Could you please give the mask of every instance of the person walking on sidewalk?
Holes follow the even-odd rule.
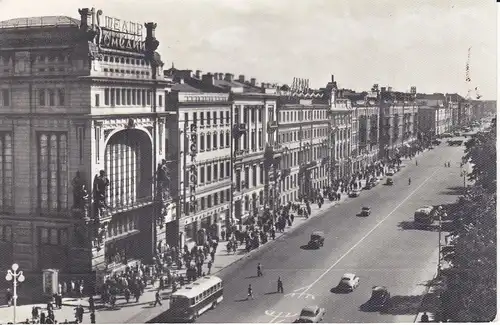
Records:
[[[208,270],[207,274],[210,274],[211,273],[212,261],[213,260],[209,260],[207,264]]]
[[[257,268],[257,275],[258,277],[263,276],[261,263],[258,263]]]
[[[421,320],[419,321],[423,323],[427,323],[429,322],[429,318],[426,312],[424,312],[422,316],[421,315]]]
[[[89,305],[89,310],[92,312],[96,311],[95,310],[95,302],[93,296],[90,296],[88,301]]]
[[[284,293],[282,280],[280,279],[282,278],[278,277],[277,284],[277,292],[280,293]]]
[[[90,314],[90,323],[92,324],[96,324],[95,312],[93,310]]]
[[[155,308],[158,303],[161,307],[162,306],[160,292],[160,290],[157,290],[155,294],[155,299],[154,306]]]

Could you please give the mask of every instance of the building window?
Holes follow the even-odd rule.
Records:
[[[226,111],[226,123],[229,124],[230,122],[230,112],[228,111]]]
[[[126,97],[126,105],[130,106],[131,104],[131,91],[132,90],[128,89],[126,91],[127,96]]]
[[[259,177],[260,175],[259,179],[259,183],[261,184],[264,184],[264,167],[262,162],[259,166],[259,172],[260,170]]]
[[[213,137],[213,149],[216,150],[217,150],[217,133],[214,132]]]
[[[0,133],[0,211],[4,212],[8,212],[12,210],[13,204],[12,200],[13,172],[13,159],[12,142],[12,138],[11,133]]]
[[[53,89],[49,89],[48,91],[49,101],[49,106],[55,106],[55,93]]]
[[[59,106],[64,106],[65,104],[65,90],[63,89],[58,89],[58,96]]]
[[[205,136],[206,135],[202,134],[200,136],[200,151],[204,151],[205,149]]]
[[[108,88],[107,87],[104,91],[105,101],[104,105],[108,106],[110,101],[110,89]]]
[[[64,133],[46,132],[48,133],[40,133],[38,137],[38,193],[38,204],[42,213],[61,212],[67,210],[68,200],[68,183],[67,166],[68,162],[67,143],[67,135]]]
[[[110,105],[113,106],[115,105],[115,90],[113,87],[111,90],[111,94]],[[116,96],[119,97],[119,94]]]
[[[224,178],[225,177],[224,172],[224,164],[222,161],[219,165],[220,173],[220,178]]]
[[[159,102],[158,107],[163,107],[163,96],[161,95],[159,95]]]
[[[214,177],[214,181],[217,181],[219,179],[218,174],[218,172],[217,163],[213,165],[213,171]]]
[[[210,125],[211,123],[211,116],[210,112],[207,112],[207,125]]]
[[[212,148],[211,143],[211,139],[212,139],[210,134],[211,133],[207,134],[206,141],[207,139],[207,151],[208,151]]]
[[[6,106],[10,106],[10,93],[9,89],[2,89],[1,95],[2,99],[2,105],[8,107]]]
[[[204,126],[203,125],[205,124],[204,117],[204,112],[200,112],[200,125]]]
[[[12,230],[12,226],[8,225],[1,225],[0,228],[0,242],[11,242],[13,241]]]
[[[226,147],[230,147],[230,133],[228,132],[226,132],[226,140],[225,144],[226,142]]]
[[[205,182],[205,167],[203,166],[201,167],[200,168],[200,176],[199,180],[200,184],[204,184]]]
[[[257,166],[253,165],[255,166],[252,166],[252,185],[253,187],[257,186]]]
[[[112,89],[112,91],[115,91],[116,95],[116,105],[121,105],[121,89],[117,88],[118,89]]]
[[[225,165],[226,177],[230,177],[231,168],[230,163],[231,162],[226,162]]]
[[[45,106],[46,105],[45,94],[45,89],[39,89],[38,92],[39,105],[41,106]]]
[[[132,91],[132,105],[136,105],[136,92],[134,88]]]
[[[213,120],[213,124],[216,125],[217,123],[217,111],[214,112]]]
[[[219,135],[219,145],[222,149],[224,146],[224,134],[221,130],[221,133]]]
[[[146,100],[146,104],[149,105],[150,105],[151,99],[151,92],[149,89],[147,92]]]
[[[100,96],[99,94],[95,94],[95,107],[99,107],[100,105]]]
[[[212,166],[213,165],[209,164],[206,166],[207,176],[207,183],[210,183],[212,180]]]

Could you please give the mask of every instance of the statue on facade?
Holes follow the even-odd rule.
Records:
[[[105,200],[106,190],[110,183],[108,178],[107,178],[104,170],[101,170],[98,175],[95,176],[94,181],[94,203],[99,217],[103,216],[104,209],[108,208]]]
[[[78,215],[86,220],[89,218],[89,195],[86,186],[82,177],[79,171],[77,171],[75,176],[72,181],[73,191],[73,209],[77,210]]]
[[[170,183],[170,177],[168,171],[167,161],[164,158],[160,164],[158,164],[157,173],[157,184],[158,196],[162,203],[163,208],[169,207],[167,203],[170,198],[170,191],[169,187]]]

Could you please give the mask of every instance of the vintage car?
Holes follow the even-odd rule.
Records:
[[[376,286],[372,287],[372,293],[370,298],[367,302],[366,304],[369,309],[374,310],[383,310],[389,307],[390,301],[390,294],[386,287],[384,286]]]
[[[339,290],[344,291],[352,292],[355,288],[359,286],[360,281],[359,277],[352,273],[347,273],[342,276],[342,277],[337,287]]]
[[[310,237],[310,241],[308,242],[308,246],[311,248],[315,248],[317,249],[323,246],[324,244],[324,233],[321,231],[313,231]]]
[[[303,308],[300,314],[298,319],[293,322],[296,323],[318,323],[323,320],[324,317],[326,312],[325,308],[321,308],[317,306],[308,306]]]
[[[386,185],[393,185],[394,183],[392,178],[387,178],[386,183]]]
[[[371,214],[371,210],[370,207],[362,207],[361,214],[360,212],[361,216],[369,216]]]
[[[394,169],[390,169],[386,172],[386,176],[393,176],[395,173]]]
[[[352,198],[357,197],[360,195],[360,191],[356,189],[352,190],[348,193],[348,196]]]

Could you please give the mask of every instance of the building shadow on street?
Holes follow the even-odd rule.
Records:
[[[410,220],[406,220],[398,223],[398,228],[400,228],[400,230],[412,230],[431,231],[438,231],[438,225],[422,226],[420,226],[416,225],[414,221]]]
[[[464,188],[461,186],[458,186],[454,187],[449,187],[445,190],[438,193],[441,195],[448,195],[459,196],[464,194]]]

